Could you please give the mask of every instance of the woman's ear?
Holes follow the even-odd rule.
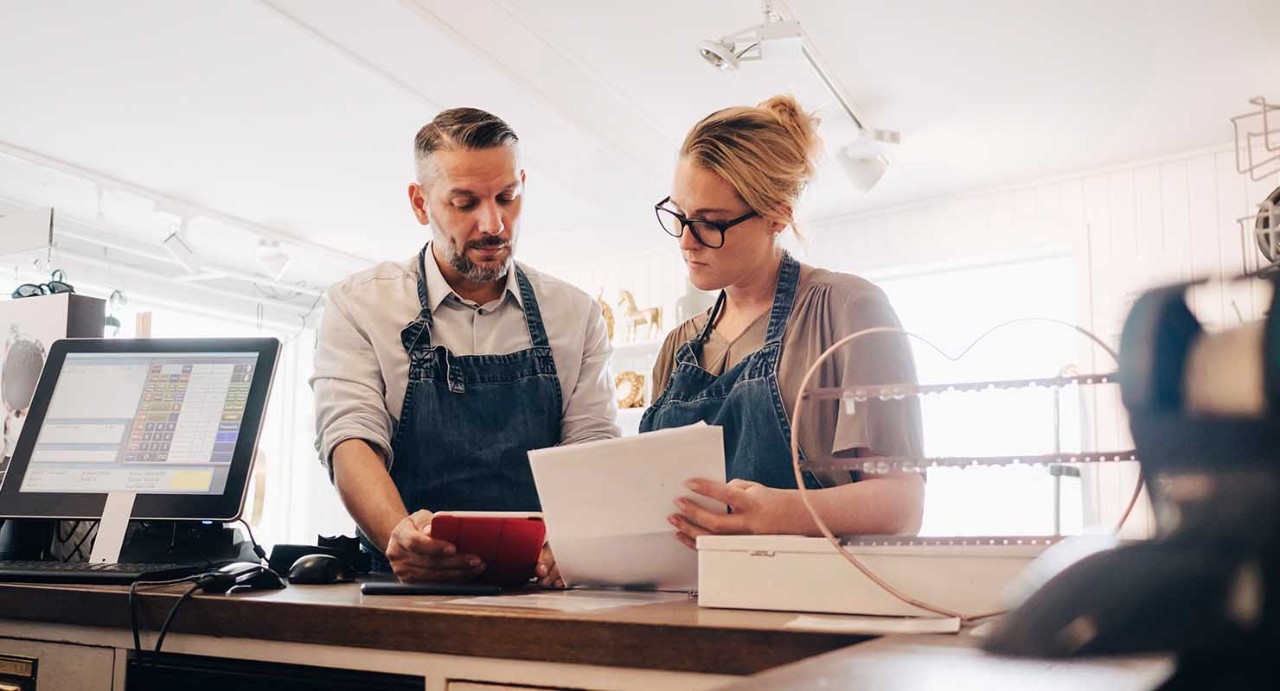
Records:
[[[787,219],[787,222],[775,221],[770,221],[770,230],[772,234],[777,235],[781,234],[790,224],[792,217],[793,209],[790,204],[783,204],[778,207],[778,217]]]

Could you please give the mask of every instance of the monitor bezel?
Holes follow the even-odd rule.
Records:
[[[0,487],[0,518],[29,518],[79,520],[102,518],[108,493],[32,492],[24,493],[20,491],[38,435],[66,358],[70,354],[122,353],[135,354],[219,352],[240,352],[257,355],[240,434],[237,440],[225,487],[221,495],[179,494],[137,494],[130,520],[192,520],[232,521],[241,517],[281,345],[277,338],[182,338],[178,339],[65,339],[54,342],[49,352],[6,475]]]

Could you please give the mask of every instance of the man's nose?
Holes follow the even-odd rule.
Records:
[[[505,228],[501,212],[496,203],[491,201],[482,204],[478,213],[478,230],[483,233],[491,235],[496,235],[502,233]]]

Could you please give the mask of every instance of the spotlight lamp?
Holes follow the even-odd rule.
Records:
[[[279,242],[271,239],[263,238],[259,242],[256,252],[256,259],[263,273],[275,280],[281,279],[291,263],[291,256],[282,249]]]
[[[856,137],[840,149],[836,157],[842,169],[857,189],[866,192],[876,185],[890,164],[886,152],[901,141],[901,134],[895,131],[872,128],[857,115],[851,101],[832,74],[824,65],[798,21],[786,19],[781,12],[781,3],[774,0],[761,0],[764,23],[714,40],[701,41],[698,45],[700,55],[708,64],[726,73],[737,71],[744,62],[769,59],[777,56],[802,57],[833,96],[858,130]]]
[[[735,72],[742,62],[762,60],[772,56],[784,54],[798,54],[803,36],[799,22],[776,19],[715,40],[701,41],[698,46],[701,57],[710,65],[724,72]]]

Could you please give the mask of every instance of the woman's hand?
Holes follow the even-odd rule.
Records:
[[[564,582],[559,573],[551,548],[546,544],[543,545],[535,572],[539,585],[546,587],[564,587]]]
[[[696,548],[696,538],[701,535],[722,534],[784,533],[790,532],[799,499],[795,491],[772,488],[751,481],[736,479],[724,483],[703,479],[694,479],[686,482],[686,486],[695,493],[726,504],[733,510],[728,514],[719,514],[701,507],[690,499],[682,498],[675,501],[679,512],[667,518],[676,529],[676,538],[691,549]]]

